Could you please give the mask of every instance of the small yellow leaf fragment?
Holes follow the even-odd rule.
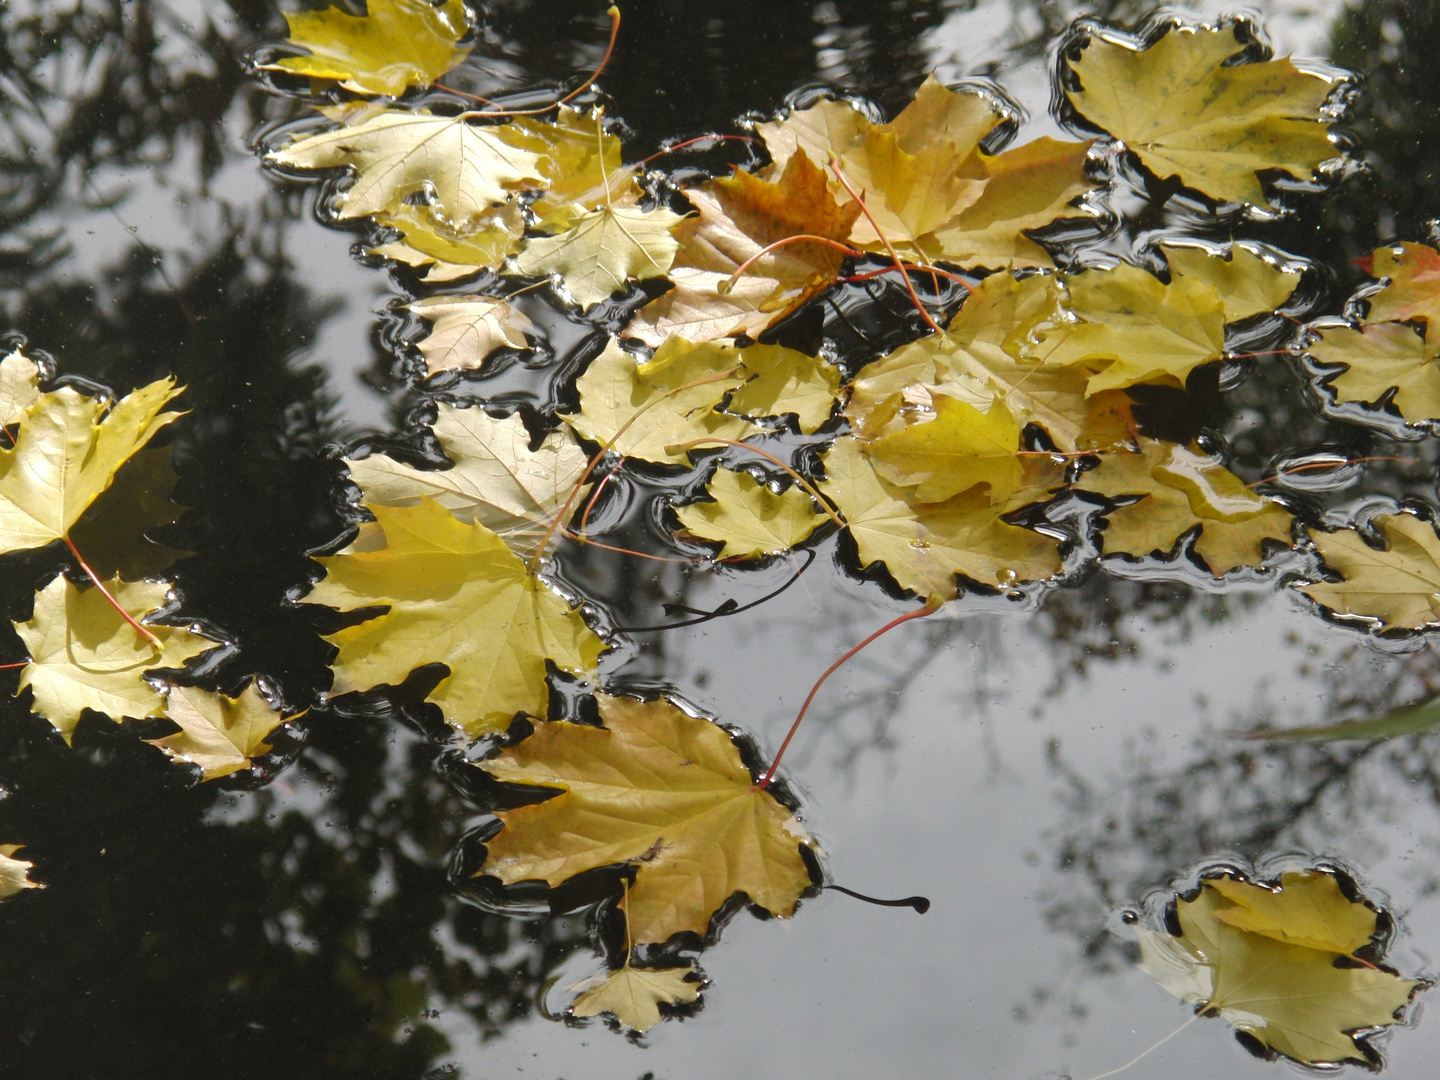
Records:
[[[1431,524],[1409,514],[1378,515],[1372,520],[1388,546],[1379,551],[1367,544],[1354,529],[1311,534],[1326,564],[1344,578],[1340,583],[1318,582],[1301,587],[1303,593],[1341,615],[1355,615],[1378,619],[1384,629],[1420,629],[1440,623],[1440,543]]]
[[[559,797],[497,813],[505,827],[488,845],[488,857],[480,872],[509,883],[541,879],[553,887],[586,870],[630,861],[636,868],[626,901],[633,943],[661,943],[683,930],[705,935],[713,915],[738,891],[779,918],[790,916],[811,878],[799,848],[812,845],[791,814],[766,790],[757,787],[730,735],[711,720],[690,717],[666,701],[645,702],[597,694],[603,729],[564,722],[539,723],[531,737],[478,765],[500,781],[561,789]]]
[[[1367,918],[1373,930],[1374,913],[1360,903],[1361,913],[1347,913],[1337,904],[1333,879],[1321,872],[1287,875],[1281,891],[1268,900],[1257,897],[1265,889],[1239,882],[1203,881],[1195,899],[1175,902],[1181,937],[1149,928],[1140,929],[1141,968],[1202,1015],[1215,1012],[1266,1047],[1306,1065],[1334,1065],[1348,1061],[1370,1064],[1363,1041],[1365,1032],[1397,1023],[1397,1015],[1422,984],[1371,966],[1335,962],[1349,953],[1292,940],[1285,929],[1294,916],[1296,937],[1328,945],[1355,940]]]
[[[1370,942],[1376,933],[1377,914],[1364,904],[1351,901],[1343,894],[1335,876],[1317,871],[1292,871],[1283,874],[1278,889],[1227,878],[1215,879],[1208,884],[1234,906],[1216,906],[1214,913],[1219,920],[1237,928],[1308,948],[1351,954]]]
[[[17,349],[0,359],[0,429],[19,422],[23,414],[39,399],[40,393],[38,385],[40,372],[38,366]]]
[[[701,991],[701,982],[689,980],[695,969],[691,967],[656,969],[640,968],[628,965],[610,973],[596,985],[585,988],[574,1000],[570,1010],[576,1017],[590,1017],[605,1013],[611,1013],[623,1024],[642,1034],[661,1020],[658,1005],[695,1002]]]
[[[338,6],[315,12],[286,13],[291,43],[309,50],[309,56],[285,57],[260,67],[266,70],[280,70],[314,78],[339,80],[342,86],[357,93],[396,96],[412,85],[428,85],[465,59],[471,48],[457,44],[469,27],[464,0],[446,0],[438,5],[427,0],[367,0],[365,16],[352,15]]]
[[[271,706],[253,681],[237,699],[191,687],[172,686],[166,695],[165,716],[180,726],[183,731],[151,742],[172,758],[200,766],[204,780],[212,780],[250,767],[253,758],[269,751],[272,747],[264,740],[286,719]]]
[[[724,546],[716,558],[753,558],[785,552],[803,540],[827,518],[816,510],[813,500],[794,485],[778,495],[746,473],[723,469],[718,470],[707,489],[714,500],[674,508],[682,523],[692,534],[708,540],[723,541]]]
[[[82,713],[87,708],[115,719],[159,716],[164,700],[145,678],[145,673],[158,669],[182,667],[188,659],[217,646],[214,642],[183,629],[152,624],[147,627],[162,644],[158,651],[128,624],[96,587],[80,591],[60,574],[36,595],[32,620],[14,624],[32,659],[22,671],[20,686],[34,689],[34,712],[48,719],[68,742]],[[126,582],[114,578],[105,585],[116,601],[138,620],[164,606],[169,587],[148,581]]]
[[[1440,320],[1440,252],[1425,244],[1403,243],[1393,248],[1380,248],[1373,255],[1372,271],[1376,277],[1389,278],[1388,283],[1381,292],[1370,297],[1367,318],[1370,322],[1418,320],[1424,323],[1427,339],[1438,340],[1440,336],[1432,333],[1432,329]]]
[[[1219,201],[1265,205],[1266,199],[1256,172],[1280,169],[1308,181],[1321,163],[1339,155],[1328,135],[1328,118],[1321,112],[1334,80],[1300,70],[1287,57],[1237,65],[1225,63],[1247,46],[1238,35],[1238,25],[1212,28],[1175,26],[1144,50],[1093,33],[1072,68],[1082,87],[1065,93],[1084,118],[1125,143],[1153,173],[1163,178],[1178,174],[1185,184]]]
[[[417,301],[408,305],[408,309],[434,323],[431,333],[417,343],[417,347],[425,358],[429,372],[454,369],[479,369],[490,353],[501,347],[528,349],[527,332],[538,332],[529,318],[505,300],[480,296],[440,296]]]
[[[25,890],[43,888],[43,885],[30,879],[27,873],[34,867],[32,862],[14,858],[15,853],[22,849],[23,845],[7,844],[0,846],[0,899],[5,899]]]

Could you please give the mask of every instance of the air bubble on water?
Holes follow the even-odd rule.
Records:
[[[1007,568],[998,572],[997,578],[1001,586],[1005,588],[1012,588],[1018,583],[1019,577],[1018,573],[1012,569]]]
[[[928,551],[931,545],[928,542],[919,540],[910,541],[910,547],[915,550],[920,551]]]

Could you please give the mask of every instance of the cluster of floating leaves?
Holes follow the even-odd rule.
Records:
[[[1239,478],[1198,430],[1176,440],[1147,435],[1136,410],[1148,391],[1183,393],[1261,340],[1310,365],[1319,388],[1416,425],[1440,421],[1430,316],[1440,302],[1440,255],[1420,244],[1379,251],[1347,326],[1301,320],[1302,261],[1253,241],[1164,240],[1121,263],[1101,243],[1115,224],[1108,195],[1124,169],[1177,185],[1232,221],[1284,213],[1284,201],[1344,170],[1330,127],[1349,84],[1344,74],[1271,57],[1250,23],[1158,24],[1138,38],[1082,23],[1062,42],[1055,75],[1072,141],[1041,138],[1011,146],[1019,114],[994,87],[925,81],[907,107],[887,122],[855,100],[812,99],[753,127],[754,167],[688,184],[624,159],[615,125],[591,94],[522,114],[433,85],[469,56],[467,14],[460,1],[373,0],[364,17],[333,10],[290,16],[291,41],[257,66],[324,99],[312,118],[267,140],[265,162],[297,176],[324,171],[323,214],[369,222],[365,250],[417,284],[409,310],[429,328],[414,346],[428,376],[483,375],[496,351],[538,348],[544,335],[513,301],[518,290],[545,286],[579,320],[613,332],[568,388],[575,409],[545,413],[543,432],[478,400],[435,394],[425,433],[433,460],[360,447],[344,460],[357,494],[354,531],[320,562],[324,576],[302,601],[342,613],[330,698],[402,685],[424,667],[444,665],[425,697],[463,737],[491,740],[475,768],[523,803],[501,810],[476,874],[503,889],[614,868],[626,944],[605,980],[574,999],[574,1016],[609,1013],[639,1033],[700,994],[696,953],[743,898],[782,918],[820,881],[814,843],[724,727],[674,704],[605,694],[597,664],[614,639],[551,571],[558,544],[613,544],[591,518],[611,477],[710,468],[703,498],[667,507],[674,552],[751,565],[844,532],[858,573],[883,574],[931,611],[969,591],[1038,596],[1093,558],[1114,569],[1147,558],[1212,579],[1261,573],[1280,550],[1307,552],[1312,574],[1291,583],[1330,612],[1387,632],[1440,624],[1440,546],[1431,523],[1407,511],[1330,533],[1301,523],[1283,496]],[[21,679],[41,714],[67,739],[82,713],[167,720],[176,730],[155,743],[210,778],[248,767],[283,720],[258,678],[236,699],[200,687],[223,634],[167,622],[167,589],[144,531],[174,518],[153,436],[181,414],[162,411],[178,391],[166,380],[115,400],[63,386],[18,351],[0,365],[0,530],[6,552],[66,544],[73,562],[37,593],[32,619],[16,624],[30,655]],[[790,329],[839,288],[883,278],[912,304],[908,344],[857,360],[795,345]],[[1195,973],[1217,962],[1201,938],[1233,953],[1231,908],[1274,912],[1239,886],[1209,881],[1177,907],[1181,944],[1145,937],[1147,961],[1205,1010],[1245,1010]],[[551,684],[564,677],[592,686],[598,724],[552,719]],[[1280,1041],[1250,1028],[1270,1049],[1313,1064],[1353,1058],[1354,1040]],[[1415,987],[1377,991],[1365,1026],[1389,1024]],[[1356,958],[1363,943],[1325,941],[1319,952]],[[129,552],[134,565],[94,568],[105,551]]]

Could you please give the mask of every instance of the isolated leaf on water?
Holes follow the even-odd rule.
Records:
[[[173,379],[165,378],[138,390],[111,404],[100,399],[84,396],[69,386],[39,396],[22,417],[13,450],[0,450],[0,553],[39,547],[65,537],[89,506],[108,487],[123,464],[165,426],[183,414],[161,411],[179,393]]]
[[[512,187],[536,186],[544,180],[537,171],[538,157],[531,152],[508,144],[508,126],[471,124],[467,116],[438,116],[425,111],[389,109],[357,124],[301,138],[267,155],[270,165],[310,170],[347,166],[355,170],[355,182],[336,199],[340,219],[382,214],[401,215],[407,196],[433,191],[433,207],[457,232],[471,229],[497,204],[508,201]]]
[[[999,503],[1009,498],[1023,482],[1023,467],[1017,454],[1020,449],[1020,425],[1015,422],[1002,400],[995,400],[986,413],[966,403],[941,395],[933,399],[934,417],[877,439],[866,448],[879,474],[892,483],[911,490],[906,492],[912,502],[938,503],[984,483],[990,503]]]
[[[273,63],[258,65],[263,70],[281,70],[312,78],[337,80],[347,89],[364,94],[397,96],[413,85],[428,85],[464,60],[471,48],[457,44],[469,28],[464,0],[444,0],[439,4],[424,0],[367,0],[365,16],[354,16],[338,6],[315,12],[286,12],[290,43],[305,48],[311,55],[280,58]]]
[[[673,1005],[694,1002],[701,992],[702,984],[690,978],[696,971],[690,966],[657,969],[636,967],[628,964],[600,979],[587,981],[575,988],[581,990],[571,1005],[570,1012],[577,1017],[590,1017],[609,1012],[624,1025],[643,1034],[661,1020],[659,1004]]]
[[[479,524],[466,524],[428,497],[412,507],[367,506],[378,520],[363,525],[355,541],[337,554],[320,560],[328,574],[303,601],[348,611],[386,605],[388,610],[325,637],[338,647],[332,696],[400,683],[417,667],[439,661],[451,671],[426,698],[441,708],[448,722],[472,737],[505,730],[517,713],[543,714],[546,701],[546,660],[577,676],[592,671],[604,645],[567,601],[532,573],[495,533]]]
[[[1283,270],[1242,244],[1232,244],[1225,258],[1203,248],[1175,243],[1164,243],[1159,246],[1167,261],[1173,280],[1178,279],[1204,283],[1214,289],[1222,304],[1225,323],[1237,322],[1262,312],[1275,311],[1287,301],[1302,278],[1300,272]]]
[[[118,721],[123,717],[143,718],[161,715],[165,700],[144,676],[158,669],[179,669],[191,658],[216,647],[217,643],[184,629],[149,623],[146,628],[161,642],[159,650],[141,637],[97,588],[78,589],[59,574],[37,594],[31,620],[13,624],[29,652],[30,662],[21,672],[20,690],[31,686],[34,696],[33,711],[48,720],[68,742],[83,710],[88,708]],[[118,603],[138,621],[156,612],[167,603],[168,585],[146,581],[129,583],[114,578],[105,586]]]
[[[415,345],[425,358],[429,372],[456,369],[479,369],[490,352],[503,347],[523,350],[529,348],[526,333],[539,333],[531,320],[506,300],[482,296],[447,296],[429,297],[409,304],[407,309],[433,323],[430,333]]]
[[[1340,897],[1332,876],[1319,872],[1284,875],[1280,891],[1237,881],[1204,880],[1195,899],[1174,901],[1181,936],[1146,928],[1140,929],[1141,967],[1166,989],[1204,1014],[1216,1013],[1269,1050],[1308,1065],[1331,1065],[1351,1061],[1373,1066],[1379,1058],[1363,1039],[1369,1030],[1397,1023],[1396,1016],[1423,984],[1359,962],[1345,963],[1349,950],[1333,947],[1354,941],[1361,922],[1368,918],[1373,931],[1374,911]],[[1290,919],[1299,918],[1299,936],[1314,945],[1286,939]]]
[[[1432,324],[1440,322],[1440,252],[1426,244],[1402,243],[1395,246],[1378,248],[1372,255],[1369,270],[1374,276],[1390,279],[1381,291],[1368,297],[1369,309],[1366,318],[1371,322],[1417,320],[1424,323],[1427,338],[1440,338],[1429,333]]]
[[[1320,164],[1337,156],[1323,108],[1333,86],[1332,78],[1300,70],[1288,57],[1241,64],[1225,63],[1247,48],[1238,23],[1214,28],[1173,26],[1146,49],[1091,33],[1078,58],[1068,64],[1081,86],[1064,92],[1084,119],[1124,143],[1150,171],[1162,178],[1178,175],[1184,184],[1222,202],[1267,203],[1257,173],[1280,169],[1301,180],[1310,180]]]
[[[1026,357],[1053,367],[1083,364],[1101,369],[1087,380],[1087,395],[1162,379],[1182,386],[1193,368],[1223,358],[1225,339],[1225,312],[1219,295],[1211,284],[1181,276],[1167,285],[1138,266],[1121,265],[1109,270],[1094,269],[1065,278],[1069,294],[1068,309],[1078,321],[1060,320],[1037,330],[1038,340]]]
[[[627,863],[636,867],[626,900],[633,943],[662,943],[681,931],[705,936],[712,917],[736,892],[778,917],[790,917],[812,878],[799,849],[813,845],[789,810],[756,783],[728,732],[710,720],[688,716],[665,700],[648,702],[596,694],[603,728],[564,722],[541,722],[526,740],[477,765],[501,781],[559,789],[555,798],[497,813],[505,827],[488,844],[488,856],[480,871],[507,884],[538,879],[554,887],[587,870]]]
[[[528,276],[559,275],[561,288],[581,307],[587,307],[625,288],[631,279],[644,279],[662,276],[669,271],[679,245],[672,233],[682,217],[663,207],[645,211],[637,207],[606,206],[583,213],[563,233],[527,240],[515,261],[516,272]]]
[[[204,780],[212,780],[251,767],[252,759],[269,751],[268,736],[288,718],[277,712],[252,681],[237,698],[186,686],[171,686],[166,693],[164,716],[181,727],[181,732],[150,742],[174,759],[199,766]]]
[[[856,439],[841,437],[823,457],[827,477],[819,489],[839,507],[857,547],[861,567],[880,561],[901,586],[929,599],[948,600],[957,596],[956,573],[987,586],[1008,588],[1020,583],[1048,578],[1061,571],[1057,540],[1002,521],[999,516],[1048,497],[1048,488],[1062,483],[1055,467],[1036,466],[1009,502],[994,506],[982,489],[973,489],[941,503],[912,506],[905,498],[907,492],[884,481]]]
[[[801,352],[778,345],[754,344],[740,351],[739,356],[750,379],[732,393],[725,411],[745,416],[766,417],[794,414],[802,432],[812,432],[831,417],[840,385],[840,374],[833,364]]]
[[[461,521],[482,525],[493,531],[522,558],[529,558],[585,472],[589,460],[583,450],[563,431],[548,433],[537,449],[530,449],[531,437],[518,414],[499,420],[478,407],[459,408],[440,401],[432,430],[453,467],[446,469],[418,469],[382,453],[345,460],[352,479],[361,489],[363,502],[372,506],[414,506],[427,497],[450,511]],[[576,494],[577,505],[585,489]]]
[[[401,238],[367,248],[367,255],[390,259],[418,269],[422,280],[432,283],[451,281],[487,270],[497,270],[507,257],[518,252],[524,228],[523,208],[517,201],[493,207],[471,220],[463,231],[453,228],[429,207],[403,204],[394,213],[377,214],[377,223],[398,232]]]
[[[703,438],[742,440],[758,430],[751,422],[716,411],[726,394],[747,379],[737,348],[716,342],[693,343],[674,335],[666,340],[649,361],[641,362],[612,341],[600,355],[594,358],[576,383],[580,398],[580,412],[562,417],[583,437],[610,447],[620,455],[658,463],[683,464],[689,460],[680,445]]]
[[[0,846],[0,899],[5,899],[27,889],[44,888],[41,884],[30,879],[27,873],[34,867],[34,863],[13,857],[25,845],[5,844]]]
[[[669,276],[675,287],[641,310],[625,332],[657,347],[670,335],[682,335],[692,341],[712,340],[745,333],[754,337],[834,281],[844,253],[822,243],[801,241],[784,245],[756,260],[728,291],[722,292],[733,272],[770,244],[796,235],[815,235],[843,243],[860,212],[856,204],[841,208],[830,191],[823,172],[804,154],[796,154],[773,182],[741,171],[685,192],[699,213],[677,225],[674,234],[680,248]]]
[[[795,485],[777,494],[746,472],[719,468],[706,488],[712,500],[673,508],[684,527],[695,536],[725,544],[716,558],[751,558],[782,553],[796,546],[828,518],[817,510],[811,497]]]
[[[1316,339],[1306,350],[1319,363],[1343,365],[1345,370],[1325,381],[1335,390],[1337,400],[1377,404],[1393,389],[1393,404],[1403,418],[1412,422],[1440,418],[1440,341],[1431,344],[1411,325],[1400,322],[1385,322],[1353,328],[1339,327],[1315,330]]]
[[[1328,567],[1341,575],[1341,582],[1317,582],[1300,587],[1302,592],[1338,614],[1362,616],[1379,620],[1383,629],[1422,629],[1440,623],[1440,543],[1431,524],[1409,514],[1377,515],[1371,522],[1387,544],[1383,551],[1370,546],[1354,529],[1310,535]]]
[[[102,578],[118,574],[129,581],[157,574],[189,554],[148,538],[150,531],[174,523],[185,510],[171,499],[177,478],[173,468],[173,447],[148,444],[131,456],[117,472],[109,487],[99,495],[68,533],[74,545],[85,554],[90,567]]]
[[[1202,453],[1171,443],[1142,438],[1139,453],[1116,452],[1103,455],[1100,467],[1084,474],[1077,487],[1113,498],[1144,494],[1143,500],[1107,512],[1103,541],[1105,553],[1138,556],[1169,553],[1182,535],[1200,525],[1194,549],[1216,578],[1244,566],[1258,566],[1264,558],[1266,540],[1289,546],[1293,517],[1278,504],[1261,499],[1225,467]]]
[[[6,428],[19,422],[22,416],[40,398],[39,381],[40,371],[37,365],[16,348],[0,360],[0,428]],[[9,443],[1,436],[0,445]]]

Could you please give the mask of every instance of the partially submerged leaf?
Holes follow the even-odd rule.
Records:
[[[691,966],[655,969],[637,967],[627,964],[577,995],[570,1010],[576,1017],[590,1017],[605,1013],[611,1013],[623,1024],[643,1034],[660,1021],[659,1004],[671,1005],[694,1002],[698,997],[702,987],[699,981],[690,979],[696,972]]]
[[[783,553],[801,542],[827,518],[816,510],[813,500],[798,487],[793,486],[777,494],[745,472],[720,468],[706,489],[714,501],[695,503],[674,508],[677,516],[688,531],[703,539],[724,542],[717,558],[750,558]]]
[[[1440,254],[1434,247],[1416,243],[1402,243],[1393,247],[1383,247],[1375,251],[1372,257],[1371,271],[1375,276],[1389,279],[1382,291],[1367,298],[1369,305],[1367,320],[1371,322],[1416,320],[1424,323],[1427,338],[1440,336],[1430,334],[1432,325],[1440,322]]]
[[[1436,697],[1419,704],[1405,707],[1369,718],[1308,727],[1277,729],[1263,728],[1239,734],[1238,737],[1281,743],[1298,742],[1375,741],[1428,733],[1440,727],[1440,697]]]
[[[108,487],[123,464],[165,426],[183,414],[161,410],[180,392],[168,377],[137,390],[111,405],[99,399],[85,396],[68,386],[40,396],[23,416],[13,450],[0,451],[0,553],[39,547],[64,537],[96,498]]]
[[[517,713],[543,714],[546,700],[546,660],[575,675],[592,671],[603,645],[568,602],[533,574],[496,534],[482,525],[463,523],[441,505],[427,498],[412,506],[368,506],[377,520],[362,527],[356,541],[338,554],[321,560],[328,574],[303,601],[348,611],[387,605],[386,611],[325,637],[339,647],[332,695],[401,683],[415,668],[438,660],[451,670],[427,699],[442,708],[448,722],[471,736],[505,730]]]
[[[586,471],[588,456],[562,431],[548,434],[537,450],[530,450],[530,436],[518,414],[499,420],[477,407],[464,409],[440,402],[433,432],[453,466],[448,469],[418,469],[381,453],[346,461],[352,479],[361,488],[363,501],[372,506],[413,506],[428,497],[452,512],[459,520],[479,524],[495,532],[524,559],[529,557]]]
[[[1173,243],[1160,244],[1170,268],[1172,279],[1190,280],[1206,284],[1213,288],[1221,301],[1226,323],[1236,322],[1266,311],[1274,311],[1287,301],[1300,281],[1300,273],[1280,269],[1242,244],[1232,244],[1227,257],[1218,256],[1203,248]]]
[[[1393,403],[1403,418],[1411,422],[1440,418],[1440,341],[1430,342],[1410,325],[1398,321],[1364,325],[1358,328],[1338,327],[1316,331],[1317,338],[1306,350],[1320,363],[1345,365],[1345,370],[1328,380],[1339,401],[1378,403],[1393,389]]]
[[[32,862],[14,858],[15,853],[22,849],[24,845],[6,844],[0,846],[0,899],[4,899],[28,889],[44,888],[41,884],[30,879],[27,873],[35,866]]]
[[[14,624],[32,659],[21,672],[20,689],[30,686],[34,694],[33,711],[48,720],[68,742],[85,708],[118,720],[125,717],[143,718],[161,715],[165,701],[144,675],[157,669],[182,668],[187,661],[218,644],[184,629],[155,624],[146,627],[162,643],[157,650],[126,622],[97,587],[81,591],[60,574],[35,596],[34,612],[30,621]],[[114,599],[138,621],[166,604],[169,586],[152,582],[126,582],[115,579],[105,584]]]
[[[1302,592],[1339,614],[1362,616],[1378,620],[1384,629],[1420,629],[1440,623],[1440,543],[1431,524],[1409,514],[1377,515],[1372,522],[1388,546],[1380,551],[1366,543],[1354,529],[1310,535],[1328,566],[1344,578],[1339,583],[1317,582],[1301,587]]]
[[[554,887],[584,871],[628,862],[636,869],[626,900],[633,943],[660,943],[683,931],[705,936],[713,915],[738,891],[777,917],[788,917],[812,879],[799,849],[812,844],[793,816],[767,790],[757,787],[730,735],[712,721],[688,716],[666,701],[645,702],[597,694],[603,728],[564,722],[538,723],[532,736],[478,766],[501,781],[559,789],[558,795],[545,801],[496,813],[505,826],[488,845],[488,856],[480,872],[510,883],[539,879]]]
[[[679,246],[672,232],[682,219],[664,207],[648,210],[632,207],[603,206],[579,216],[563,233],[527,240],[514,265],[518,273],[529,276],[559,275],[565,289],[580,307],[587,307],[625,288],[630,280],[660,277],[669,271]]]
[[[474,295],[468,296],[436,296],[413,302],[408,306],[409,310],[434,323],[430,333],[418,342],[416,346],[425,358],[429,372],[454,369],[479,369],[490,353],[501,347],[524,349],[529,347],[526,332],[538,332],[530,319],[506,300]]]
[[[510,202],[493,207],[470,220],[465,229],[455,229],[430,207],[402,204],[396,212],[377,214],[377,223],[400,232],[400,239],[368,248],[369,255],[387,258],[420,269],[420,277],[427,282],[440,283],[499,268],[506,258],[518,251],[524,227],[523,209],[519,202]]]
[[[1282,892],[1260,898],[1261,887],[1239,882],[1203,881],[1195,899],[1175,901],[1181,936],[1145,928],[1140,929],[1141,967],[1174,995],[1195,1006],[1197,1013],[1215,1012],[1268,1049],[1308,1065],[1333,1065],[1348,1061],[1373,1064],[1362,1037],[1371,1029],[1390,1026],[1421,984],[1368,965],[1339,963],[1349,951],[1288,941],[1285,926],[1298,916],[1301,939],[1331,946],[1354,941],[1365,918],[1373,928],[1374,911],[1338,896],[1330,875],[1314,872],[1284,876]],[[1342,905],[1364,908],[1362,913],[1349,913]]]
[[[1177,174],[1183,183],[1217,200],[1265,205],[1266,198],[1256,173],[1280,169],[1301,180],[1309,180],[1321,163],[1339,155],[1328,135],[1328,118],[1322,110],[1332,86],[1332,79],[1298,69],[1288,57],[1234,65],[1226,62],[1247,47],[1235,24],[1216,28],[1175,26],[1143,50],[1092,32],[1079,57],[1069,65],[1081,84],[1080,90],[1066,89],[1067,97],[1083,117],[1133,150],[1147,168],[1163,179]]]
[[[339,80],[342,86],[357,93],[396,96],[412,85],[428,85],[465,59],[471,48],[457,44],[469,27],[464,0],[367,0],[365,16],[354,16],[338,6],[315,12],[286,12],[291,43],[307,49],[309,56],[284,57],[272,63],[260,65],[261,69],[281,70],[312,78]]]
[[[254,758],[269,751],[268,736],[287,719],[274,709],[252,680],[237,699],[189,686],[172,686],[166,694],[164,716],[181,727],[181,732],[151,742],[170,757],[199,766],[204,780],[216,779],[250,767]]]
[[[933,399],[934,417],[882,437],[866,448],[881,476],[898,486],[914,489],[908,495],[914,502],[939,503],[983,483],[987,488],[990,503],[1004,502],[1020,487],[1023,479],[1021,460],[1016,456],[1020,448],[1020,425],[1015,422],[1002,400],[995,400],[986,413],[968,404],[942,395]]]

